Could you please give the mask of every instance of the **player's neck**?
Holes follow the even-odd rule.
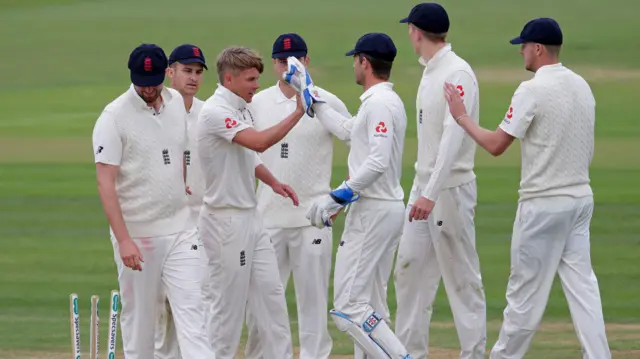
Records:
[[[296,90],[292,87],[288,85],[284,82],[282,81],[278,81],[278,84],[279,88],[285,97],[290,99],[294,97],[296,93]]]
[[[422,57],[425,61],[428,61],[435,56],[435,54],[439,52],[442,48],[443,48],[448,44],[445,42],[441,42],[437,43],[425,43],[422,47],[420,53]]]
[[[158,96],[158,98],[148,105],[148,106],[153,108],[157,114],[160,110],[160,108],[163,102],[162,95],[160,96]]]
[[[193,104],[193,102],[194,96],[190,95],[186,95],[182,94],[186,111],[189,112]]]
[[[363,92],[367,91],[372,87],[378,84],[385,82],[387,82],[387,80],[383,80],[375,77],[376,76],[371,75],[366,78],[365,79],[363,86]]]
[[[560,62],[558,58],[543,58],[545,59],[540,59],[540,60],[537,65],[534,72],[536,72],[541,68],[545,66],[549,66],[559,64]]]

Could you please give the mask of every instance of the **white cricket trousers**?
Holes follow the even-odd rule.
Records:
[[[394,256],[401,234],[405,207],[403,201],[391,201],[362,198],[356,202],[352,203],[345,220],[345,226],[340,244],[337,251],[334,272],[334,309],[346,315],[353,321],[359,325],[363,323],[370,313],[374,311],[381,315],[385,322],[390,326],[390,312],[387,303],[387,284],[392,272]],[[366,354],[355,344],[354,351],[356,359],[365,358]]]
[[[184,359],[213,359],[214,354],[207,336],[203,314],[201,260],[197,229],[193,229],[171,235],[149,238],[133,238],[143,257],[142,271],[135,271],[125,266],[120,258],[119,247],[115,238],[111,238],[114,249],[114,256],[117,267],[122,306],[121,317],[121,327],[125,359],[148,359],[154,357],[155,339],[159,298],[162,292],[166,293],[175,322],[178,341]]]
[[[201,232],[201,237],[208,256],[212,283],[218,294],[212,305],[209,323],[210,337],[217,359],[235,359],[245,321],[247,305],[252,308],[261,340],[268,344],[263,347],[265,359],[289,359],[293,358],[291,334],[284,290],[279,274],[277,260],[273,246],[267,233],[263,226],[263,221],[257,209],[211,209],[203,207],[198,225]]]
[[[159,303],[158,324],[156,328],[155,347],[155,359],[182,359],[178,343],[177,334],[174,321],[169,301],[164,293],[159,299]],[[208,257],[200,240],[199,248],[201,263],[201,267],[203,278],[202,289],[205,323],[205,327],[208,327],[209,317],[208,311],[210,310],[215,294],[211,285],[211,280],[208,271]]]
[[[267,233],[271,237],[277,258],[280,278],[285,289],[293,272],[294,284],[298,316],[300,351],[299,359],[328,359],[331,352],[332,342],[327,326],[328,316],[328,298],[329,282],[332,260],[332,230],[328,227],[321,229],[311,226],[294,228],[275,228],[267,229]],[[263,346],[270,344],[263,341],[262,336],[256,325],[253,310],[249,308],[247,319],[248,337],[245,353],[245,359],[257,359],[262,358]]]
[[[396,334],[415,359],[424,359],[428,357],[429,329],[433,304],[441,278],[444,283],[461,347],[460,359],[481,359],[485,357],[486,339],[486,304],[480,269],[479,260],[475,244],[475,229],[474,220],[477,192],[476,181],[474,180],[460,186],[443,190],[437,199],[436,204],[427,220],[408,222],[408,215],[414,202],[421,196],[422,189],[414,183],[404,219],[403,233],[399,246],[394,276],[396,289],[397,309],[395,325]]]
[[[513,228],[511,248],[511,271],[506,292],[507,305],[504,311],[504,317],[498,340],[494,346],[490,355],[490,359],[519,359],[524,357],[543,316],[555,275],[559,276],[577,335],[582,347],[583,359],[607,359],[611,358],[606,335],[598,283],[591,264],[590,249],[590,225],[594,205],[592,196],[577,198],[565,196],[527,199],[519,203]]]

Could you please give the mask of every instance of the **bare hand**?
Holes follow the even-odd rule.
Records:
[[[278,183],[274,185],[273,184],[272,188],[274,192],[286,198],[291,198],[293,203],[295,207],[299,206],[299,202],[298,197],[294,190],[288,185],[280,183]]]
[[[444,88],[445,94],[445,98],[449,105],[450,112],[453,118],[458,121],[460,117],[466,114],[466,110],[460,91],[457,87],[450,83],[445,83]]]
[[[431,213],[436,203],[430,200],[425,197],[421,197],[417,200],[416,200],[411,209],[409,215],[409,222],[413,222],[413,219],[418,220],[426,220]]]
[[[130,239],[119,242],[119,248],[120,256],[125,266],[134,270],[142,271],[142,267],[140,263],[144,261],[140,251],[137,245]]]
[[[186,186],[186,190],[185,188],[186,194],[191,195],[192,195],[192,191],[191,191],[189,186]]]

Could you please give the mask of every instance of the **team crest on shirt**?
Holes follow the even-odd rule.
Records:
[[[191,154],[190,150],[186,150],[184,153],[186,165],[189,166],[190,166],[191,158]]]
[[[505,115],[504,122],[508,124],[511,122],[509,121],[513,116],[513,108],[514,107],[510,106],[506,114]]]
[[[385,123],[382,121],[380,121],[375,128],[375,132],[374,137],[386,137],[386,134],[388,130]]]
[[[163,161],[165,165],[167,165],[171,164],[170,156],[169,153],[168,149],[163,149],[165,150],[162,150]]]
[[[225,125],[227,129],[230,129],[237,126],[238,125],[237,121],[230,118],[226,118],[225,121]]]

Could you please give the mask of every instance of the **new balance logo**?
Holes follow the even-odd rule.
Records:
[[[166,149],[165,148],[162,152],[164,164],[167,165],[169,165],[171,163],[170,158],[169,151]]]
[[[443,221],[439,220],[441,221],[437,221],[437,226],[442,226],[443,225]]]
[[[246,259],[245,252],[243,249],[240,253],[240,266],[245,266],[246,264]]]
[[[312,242],[312,244],[317,244],[315,245],[320,244],[321,244],[322,240],[323,239],[313,239]]]
[[[191,156],[190,150],[186,150],[184,153],[185,157],[185,161],[187,166],[190,166]]]
[[[104,148],[103,146],[99,146],[96,152],[96,154],[100,154],[103,150]]]
[[[198,246],[196,245],[192,245],[191,248],[191,250],[198,250]]]
[[[288,157],[289,151],[288,142],[287,144],[286,142],[281,144],[281,158],[287,159]]]

